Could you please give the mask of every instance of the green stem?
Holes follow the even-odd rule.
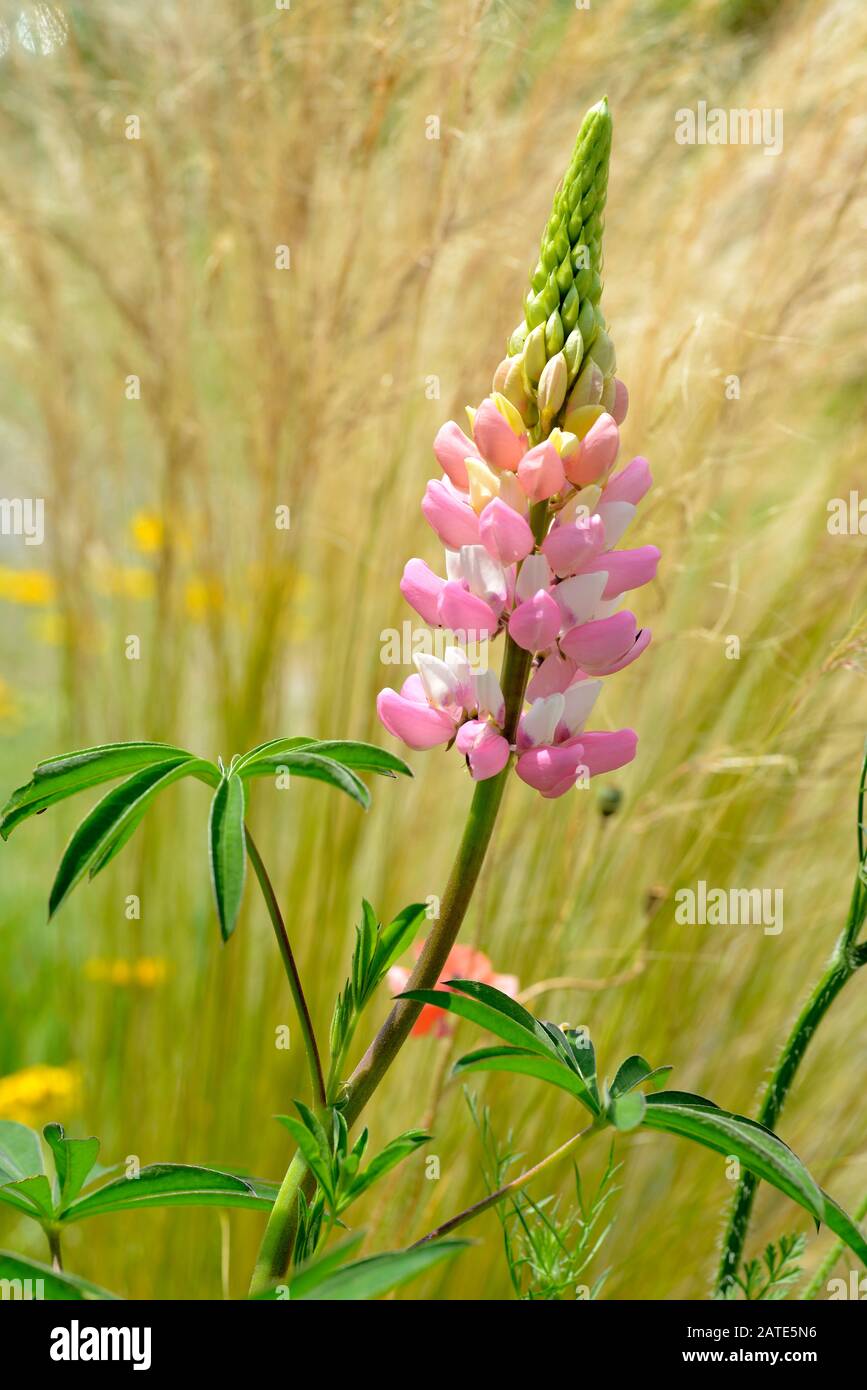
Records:
[[[774,1129],[810,1041],[823,1018],[844,986],[864,961],[864,949],[856,944],[857,935],[864,920],[867,898],[860,877],[856,879],[848,920],[829,963],[802,1009],[783,1048],[769,1083],[757,1119],[766,1127]],[[736,1190],[723,1242],[722,1254],[716,1282],[716,1295],[724,1294],[732,1282],[742,1258],[758,1180],[754,1174],[745,1172]]]
[[[511,760],[499,775],[476,784],[461,842],[441,903],[441,913],[426,942],[407,985],[407,989],[430,989],[437,984],[466,914],[490,842],[512,764]],[[417,1002],[398,1000],[342,1091],[341,1108],[348,1125],[353,1125],[406,1040],[423,1006]],[[302,1159],[296,1154],[284,1179],[277,1202],[270,1213],[250,1291],[253,1295],[285,1276],[297,1223],[296,1193],[305,1178]],[[532,654],[519,647],[507,636],[500,682],[505,702],[504,737],[514,743],[532,663]],[[542,501],[531,508],[530,521],[538,544],[545,531],[549,505]],[[305,1189],[310,1196],[314,1183],[307,1173]],[[299,1163],[302,1167],[298,1181],[289,1182]],[[288,1201],[280,1202],[285,1188]],[[266,1246],[273,1258],[266,1258]]]
[[[532,1167],[489,1195],[464,1210],[414,1243],[410,1248],[417,1248],[449,1234],[453,1231],[497,1204],[512,1193],[519,1190],[597,1130],[600,1126],[595,1122],[584,1130],[575,1135]]]
[[[814,1300],[822,1289],[826,1287],[829,1277],[837,1262],[847,1249],[845,1242],[839,1241],[833,1247],[819,1267],[815,1275],[803,1292],[802,1301]],[[853,1214],[854,1221],[859,1222],[867,1215],[867,1194]]]
[[[297,1225],[297,1195],[308,1168],[301,1154],[297,1151],[285,1175],[270,1214],[254,1270],[249,1291],[250,1298],[265,1292],[281,1279],[290,1262]]]
[[[63,1272],[63,1267],[60,1230],[56,1227],[47,1227],[46,1232],[52,1264],[52,1269],[57,1272]]]
[[[270,916],[297,1012],[310,1072],[314,1098],[318,1106],[324,1107],[326,1103],[325,1081],[311,1017],[284,922],[270,878],[248,828],[245,825],[247,851],[255,872]]]

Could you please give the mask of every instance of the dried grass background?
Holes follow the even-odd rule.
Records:
[[[0,540],[0,769],[5,796],[43,755],[104,740],[150,736],[225,757],[279,733],[391,740],[374,720],[375,691],[405,675],[381,664],[381,633],[411,616],[396,588],[406,557],[439,558],[418,508],[438,424],[482,397],[514,323],[552,195],[585,107],[607,91],[616,124],[607,220],[605,305],[632,400],[622,455],[647,454],[657,479],[631,543],[662,546],[660,579],[637,598],[655,641],[642,662],[606,685],[600,719],[640,731],[638,761],[605,781],[624,793],[619,814],[602,820],[595,790],[546,804],[515,780],[464,936],[523,982],[572,981],[533,1000],[546,1016],[589,1024],[608,1074],[629,1051],[675,1065],[674,1083],[749,1113],[793,1013],[842,927],[854,865],[854,791],[865,726],[865,538],[828,535],[827,500],[867,489],[863,254],[867,13],[859,4],[595,0],[590,9],[524,0],[295,0],[287,13],[262,0],[70,3],[60,45],[11,43],[0,63],[0,493],[46,497],[45,546]],[[66,805],[22,829],[2,851],[0,919],[0,1079],[45,1062],[81,1078],[63,1102],[32,1113],[102,1137],[104,1158],[211,1162],[277,1177],[288,1159],[286,1135],[270,1118],[304,1090],[303,1056],[274,1046],[292,1010],[266,918],[251,886],[238,933],[221,949],[207,882],[204,789],[176,788],[109,871],[45,926],[47,885],[80,806]],[[362,893],[384,914],[442,889],[471,792],[456,756],[412,755],[413,784],[377,783],[369,815],[315,784],[255,789],[249,819],[278,885],[322,1037],[346,969]],[[600,1265],[612,1266],[605,1297],[704,1297],[730,1186],[718,1157],[661,1135],[619,1139],[623,1189]],[[67,1266],[131,1297],[212,1297],[245,1290],[262,1223],[256,1214],[176,1211],[104,1218],[70,1231]],[[458,1085],[445,1082],[448,1044],[412,1039],[367,1112],[375,1142],[431,1122],[443,1176],[431,1183],[412,1159],[359,1217],[376,1225],[368,1250],[406,1242],[480,1194],[479,1155]],[[867,1190],[862,1071],[866,981],[854,980],[815,1039],[780,1130],[823,1184],[851,1208]],[[499,1131],[533,1159],[574,1132],[575,1118],[556,1093],[504,1076],[478,1084]],[[712,885],[784,889],[785,931],[676,925],[672,895],[702,878]],[[783,108],[784,152],[676,144],[674,111],[702,100],[711,106]],[[459,1299],[509,1296],[494,1214],[476,1223],[477,1248],[402,1296]],[[830,1246],[800,1211],[762,1187],[749,1252],[789,1230],[805,1230],[811,1270]],[[3,1214],[0,1243],[43,1256],[36,1237]],[[602,1143],[583,1160],[590,1182],[605,1158]],[[112,985],[93,962],[128,961]],[[127,895],[141,895],[142,921],[125,919]],[[291,531],[274,529],[279,504],[291,506]],[[277,246],[290,247],[291,270],[275,269]],[[124,656],[131,634],[141,637],[141,660]],[[385,1016],[385,990],[363,1032]]]

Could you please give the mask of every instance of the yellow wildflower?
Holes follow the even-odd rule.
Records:
[[[43,605],[53,601],[55,593],[55,584],[52,576],[45,571],[33,570],[19,570],[7,567],[0,567],[0,598],[9,602],[26,605]]]
[[[77,1108],[80,1100],[81,1080],[80,1068],[75,1064],[59,1067],[40,1064],[28,1067],[0,1078],[0,1117],[29,1125],[52,1116],[52,1112],[59,1110],[66,1112]]]

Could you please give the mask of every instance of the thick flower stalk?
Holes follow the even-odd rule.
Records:
[[[397,692],[387,687],[377,698],[378,715],[388,731],[415,750],[454,744],[477,782],[496,776],[513,760],[518,777],[548,798],[558,797],[594,775],[621,767],[635,756],[637,738],[633,729],[587,731],[586,725],[601,691],[602,680],[634,662],[651,640],[628,605],[628,595],[655,576],[660,553],[654,545],[616,550],[652,481],[647,461],[639,456],[617,470],[621,426],[628,407],[627,389],[615,376],[615,354],[598,302],[601,291],[601,210],[605,200],[611,121],[605,101],[586,116],[568,173],[557,195],[526,305],[526,331],[512,335],[513,354],[498,367],[491,394],[469,413],[470,435],[451,420],[438,431],[432,447],[443,477],[429,481],[420,507],[445,550],[444,574],[436,574],[421,558],[408,561],[400,584],[404,597],[424,620],[455,638],[441,656],[417,655],[416,670]],[[507,728],[506,700],[492,670],[471,668],[467,647],[491,642],[503,633],[532,663],[525,704],[513,730]]]

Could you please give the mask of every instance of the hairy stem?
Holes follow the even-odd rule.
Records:
[[[271,920],[297,1012],[309,1068],[316,1105],[322,1107],[326,1104],[325,1080],[311,1017],[285,925],[270,878],[248,828],[245,825],[247,851],[257,877]]]
[[[596,1131],[599,1126],[594,1122],[530,1168],[495,1191],[450,1219],[413,1244],[412,1248],[424,1245],[447,1235],[464,1224],[497,1204],[511,1194],[521,1189],[538,1175],[574,1148],[583,1140]]]
[[[867,892],[859,877],[855,884],[848,920],[829,963],[802,1009],[783,1048],[767,1088],[757,1119],[765,1126],[774,1129],[810,1041],[823,1018],[844,986],[864,961],[864,949],[855,943],[867,909]],[[754,1174],[746,1172],[741,1179],[736,1190],[724,1238],[721,1259],[716,1281],[716,1295],[724,1294],[732,1282],[742,1258],[758,1180]]]
[[[60,1231],[55,1227],[47,1227],[46,1232],[51,1258],[52,1269],[57,1272],[63,1272],[62,1252]]]

